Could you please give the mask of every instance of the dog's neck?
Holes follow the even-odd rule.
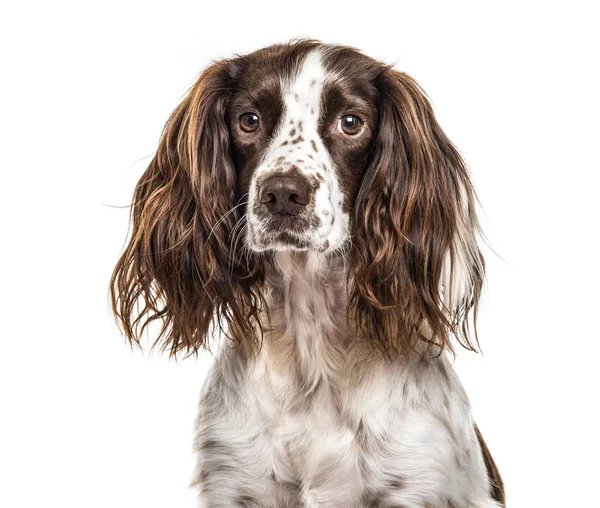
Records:
[[[332,257],[314,252],[286,252],[275,252],[267,275],[266,286],[269,314],[265,328],[265,350],[269,363],[282,372],[292,372],[303,391],[311,391],[321,382],[339,379],[345,366],[349,345],[352,340],[347,317],[347,277],[345,261],[342,257]]]

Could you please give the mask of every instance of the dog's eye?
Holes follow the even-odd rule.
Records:
[[[260,122],[259,118],[256,114],[252,113],[245,113],[240,116],[239,121],[240,128],[245,132],[251,133],[257,131],[259,127]]]
[[[361,130],[363,125],[361,119],[354,115],[346,115],[341,117],[338,123],[338,130],[343,133],[349,135],[354,135],[358,134]]]

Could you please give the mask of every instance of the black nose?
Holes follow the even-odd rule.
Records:
[[[261,187],[260,196],[260,201],[272,214],[289,215],[298,215],[309,202],[311,189],[307,181],[299,175],[289,175],[281,176],[273,175],[266,179]]]

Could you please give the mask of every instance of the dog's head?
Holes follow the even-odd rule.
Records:
[[[409,77],[350,48],[305,41],[272,47],[211,65],[201,76],[167,122],[156,156],[139,182],[133,199],[133,235],[115,270],[112,283],[113,306],[127,336],[136,342],[147,323],[161,320],[161,338],[171,351],[194,350],[203,345],[212,320],[227,325],[227,334],[238,341],[254,341],[259,310],[264,307],[262,292],[264,265],[275,250],[312,250],[326,257],[348,256],[349,309],[358,332],[388,353],[404,353],[422,339],[447,347],[452,333],[467,347],[471,347],[467,315],[477,303],[483,279],[483,263],[477,244],[478,229],[470,180],[460,155],[437,124],[431,106],[418,85]]]

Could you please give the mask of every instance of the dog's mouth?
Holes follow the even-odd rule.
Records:
[[[270,250],[276,251],[295,250],[315,250],[321,252],[327,250],[329,243],[326,239],[322,239],[319,233],[320,219],[316,217],[300,217],[289,215],[283,215],[276,217],[265,218],[249,224],[247,238],[249,247],[256,252],[262,252]]]

